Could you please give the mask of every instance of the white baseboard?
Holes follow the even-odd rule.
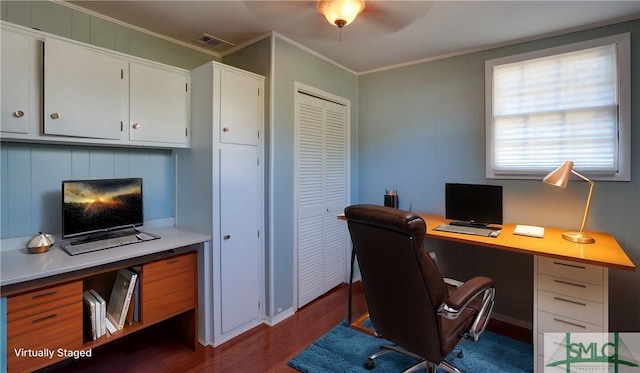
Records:
[[[270,327],[274,326],[279,323],[294,315],[295,315],[295,311],[292,307],[280,313],[274,317],[273,318],[269,317],[265,317],[264,323]]]

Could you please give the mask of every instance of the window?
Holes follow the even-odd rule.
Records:
[[[486,173],[488,178],[538,178],[568,160],[573,161],[576,169],[596,180],[630,180],[630,34],[623,34],[610,37],[529,53],[492,60],[485,62],[486,128]]]

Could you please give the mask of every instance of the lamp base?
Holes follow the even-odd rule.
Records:
[[[575,232],[571,231],[573,232],[566,232],[562,233],[562,237],[566,240],[577,243],[586,244],[590,244],[595,243],[595,239],[594,238],[587,235],[582,232]]]

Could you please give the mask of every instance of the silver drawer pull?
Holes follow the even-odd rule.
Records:
[[[586,326],[579,324],[563,320],[555,318],[553,320],[557,322],[563,323],[577,327],[584,329],[586,329]]]
[[[231,237],[231,235],[224,235],[223,239],[225,240],[229,240]]]
[[[59,119],[60,118],[60,114],[56,112],[55,112],[51,114],[50,117],[55,120],[55,119]]]
[[[19,118],[23,117],[24,116],[24,112],[20,110],[17,111],[13,113],[14,117]]]
[[[230,128],[228,127],[224,127],[223,130],[223,132],[229,132],[230,130]]]
[[[580,265],[574,264],[565,263],[559,262],[554,261],[553,264],[565,266],[580,269],[586,269],[586,267]]]
[[[554,297],[555,300],[562,301],[569,303],[578,305],[587,307],[585,303],[575,301],[562,298],[558,297]]]
[[[582,288],[586,288],[586,286],[581,284],[577,284],[566,281],[559,280],[555,279],[554,282],[562,284],[569,285]]]

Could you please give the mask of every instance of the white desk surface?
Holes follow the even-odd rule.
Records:
[[[152,233],[162,237],[158,239],[71,256],[56,243],[48,252],[36,254],[30,253],[25,247],[27,240],[22,241],[21,248],[13,249],[5,246],[0,254],[0,287],[43,278],[98,266],[124,260],[161,252],[195,244],[199,244],[211,240],[211,236],[187,231],[175,227],[165,228],[141,229],[142,231]],[[15,240],[5,242],[17,242]]]

